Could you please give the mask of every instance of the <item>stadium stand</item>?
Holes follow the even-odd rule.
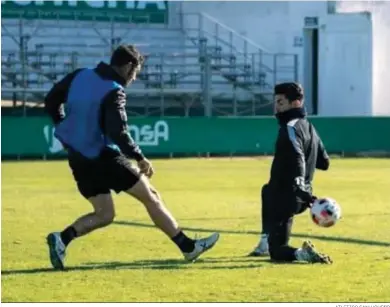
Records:
[[[138,80],[128,90],[128,114],[147,116],[171,115],[176,116],[243,116],[269,114],[272,89],[275,83],[296,78],[297,70],[297,56],[289,54],[272,54],[246,38],[206,14],[181,14],[181,19],[192,19],[192,23],[183,23],[178,27],[145,23],[120,22],[113,20],[107,22],[78,20],[76,12],[72,20],[49,20],[41,18],[28,19],[23,17],[15,18],[2,18],[2,98],[23,102],[24,113],[28,112],[25,101],[35,102],[35,106],[39,107],[45,94],[52,84],[69,72],[80,67],[92,67],[101,60],[108,60],[111,50],[121,43],[135,44],[148,58]],[[194,25],[189,28],[183,24]]]

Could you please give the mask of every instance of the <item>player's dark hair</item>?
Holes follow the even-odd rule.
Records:
[[[138,66],[138,65],[142,65],[144,61],[144,58],[138,50],[132,45],[121,45],[117,47],[117,48],[113,53],[111,57],[110,64],[110,65],[119,67],[132,63],[134,68]]]
[[[302,101],[304,96],[303,86],[302,88],[301,84],[293,82],[288,82],[284,83],[278,84],[274,87],[274,94],[277,95],[285,95],[286,98],[291,102],[295,100],[299,100]]]

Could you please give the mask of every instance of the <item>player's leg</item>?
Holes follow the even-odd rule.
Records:
[[[272,209],[270,195],[269,189],[270,189],[268,184],[265,184],[262,188],[261,194],[262,204],[262,230],[261,234],[268,235],[270,231],[270,226],[272,215]]]
[[[50,258],[53,267],[57,269],[63,269],[66,252],[66,248],[69,244],[72,241],[76,238],[87,234],[99,228],[101,228],[111,224],[114,219],[115,214],[114,209],[114,204],[110,193],[106,194],[101,194],[88,198],[89,202],[92,204],[94,211],[78,218],[74,223],[67,227],[61,232],[50,233],[47,237],[47,241],[49,246]]]
[[[269,255],[268,237],[270,230],[271,214],[272,210],[271,203],[269,195],[269,185],[265,184],[262,188],[261,193],[261,231],[260,238],[259,242],[252,252],[248,256],[265,256]]]
[[[219,234],[215,233],[208,237],[196,240],[190,238],[184,233],[173,216],[167,208],[155,188],[151,186],[148,180],[145,176],[141,176],[136,184],[131,188],[125,191],[140,201],[145,207],[150,217],[156,226],[166,234],[179,248],[187,260],[192,261],[198,258],[202,254],[213,247],[219,238]]]
[[[289,240],[291,235],[291,231],[293,222],[293,216],[283,215],[276,213],[273,217],[273,219],[269,236],[269,247],[271,259],[275,261],[285,262],[302,261],[310,263],[332,263],[331,259],[327,256],[316,251],[313,245],[310,241],[305,241],[300,249],[294,248],[288,245]]]
[[[130,162],[124,156],[118,156],[111,160],[107,167],[108,176],[111,178],[111,188],[117,192],[124,191],[138,200],[143,204],[154,224],[170,238],[180,249],[187,260],[194,260],[204,252],[213,247],[219,238],[219,234],[215,233],[206,238],[198,240],[194,240],[188,237],[180,228],[177,222],[165,205],[161,197],[155,188],[151,186],[149,180],[143,175],[141,175],[137,169],[131,166]]]
[[[84,160],[74,159],[71,152],[69,161],[73,174],[75,180],[76,180],[78,188],[83,197],[87,199],[92,205],[93,211],[79,218],[73,223],[60,232],[56,232],[50,233],[47,237],[47,242],[49,246],[49,253],[51,262],[54,268],[59,269],[64,269],[64,263],[66,248],[73,239],[84,235],[96,229],[109,225],[113,220],[115,215],[114,204],[109,189],[104,181],[104,177],[98,162],[89,162]]]
[[[293,221],[293,216],[286,216],[275,213],[273,216],[271,227],[269,235],[269,249],[270,255],[272,260],[277,261],[291,262],[296,260],[295,253],[297,249],[289,246],[288,243],[290,238]]]
[[[114,203],[112,197],[110,193],[104,194],[99,194],[95,196],[89,197],[88,200],[92,205],[94,211],[83,216],[76,220],[68,229],[73,229],[73,231],[69,231],[67,234],[67,230],[61,233],[61,237],[64,243],[68,245],[73,238],[72,233],[73,232],[79,237],[87,234],[94,230],[107,226],[113,222],[115,215]]]

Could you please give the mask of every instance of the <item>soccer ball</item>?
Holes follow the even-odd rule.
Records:
[[[338,203],[334,199],[328,198],[323,198],[319,199],[316,199],[313,204],[310,211],[311,217],[314,223],[322,227],[330,227],[334,225],[341,217],[341,209]]]

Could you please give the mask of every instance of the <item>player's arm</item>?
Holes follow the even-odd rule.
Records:
[[[285,144],[287,164],[291,166],[292,174],[288,174],[292,179],[292,183],[293,189],[297,196],[303,200],[309,203],[311,202],[313,198],[310,192],[306,188],[305,182],[306,166],[303,144],[301,137],[297,132],[295,128],[291,126],[287,126],[287,130],[282,133],[282,137],[284,138],[283,143]]]
[[[318,151],[316,164],[316,168],[322,170],[328,170],[330,165],[330,160],[326,150],[323,143],[321,139],[319,137],[318,146]]]
[[[121,150],[128,158],[133,158],[138,161],[144,160],[145,158],[141,150],[129,134],[127,126],[127,116],[125,108],[126,102],[126,95],[122,89],[115,89],[108,94],[104,99],[101,110],[102,128],[106,136],[108,136]]]
[[[46,96],[44,100],[45,111],[48,113],[55,125],[59,123],[64,119],[65,115],[64,109],[63,105],[66,101],[69,89],[73,79],[81,69],[79,69],[67,75],[53,86]]]

